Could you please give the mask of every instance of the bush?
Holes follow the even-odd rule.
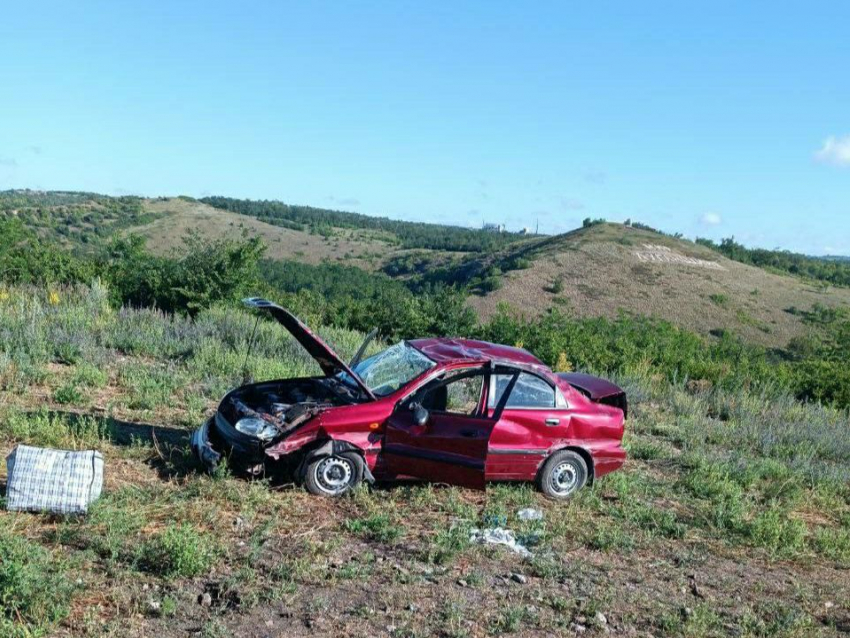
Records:
[[[768,509],[758,514],[749,526],[749,536],[755,545],[767,549],[772,556],[789,558],[795,556],[805,549],[807,528],[804,522],[790,517],[788,512],[777,504],[772,504]]]
[[[141,568],[168,578],[179,577],[193,577],[209,571],[216,557],[217,551],[211,539],[185,522],[178,526],[174,524],[165,530],[145,540],[139,549],[138,564]]]
[[[44,548],[4,529],[0,529],[0,634],[7,636],[32,636],[47,630],[50,625],[59,621],[68,615],[71,595],[73,591],[72,581],[65,572],[66,564],[60,557],[54,556]]]

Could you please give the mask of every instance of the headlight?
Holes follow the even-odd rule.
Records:
[[[277,428],[272,424],[260,418],[255,418],[247,417],[239,420],[235,425],[236,430],[244,434],[266,441],[270,440],[278,434]]]

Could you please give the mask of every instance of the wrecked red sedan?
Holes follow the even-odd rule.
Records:
[[[626,459],[622,443],[627,406],[625,392],[608,381],[585,374],[555,374],[531,353],[519,348],[466,339],[430,338],[402,341],[369,358],[361,359],[369,338],[349,365],[343,362],[335,352],[286,309],[263,299],[245,299],[246,305],[271,313],[316,360],[325,375],[247,384],[226,394],[214,416],[192,435],[192,449],[210,471],[226,460],[234,470],[258,474],[270,467],[283,467],[312,494],[338,496],[366,481],[412,478],[482,489],[487,481],[513,480],[535,481],[545,495],[564,499],[598,477],[620,468]]]

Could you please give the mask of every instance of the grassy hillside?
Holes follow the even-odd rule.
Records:
[[[199,230],[206,237],[212,239],[237,236],[243,232],[262,238],[267,247],[267,257],[274,260],[293,260],[310,264],[339,262],[369,270],[377,269],[388,256],[401,250],[393,236],[386,233],[356,229],[340,229],[328,230],[323,234],[271,224],[253,217],[213,207],[198,201],[174,198],[155,200],[146,200],[142,206],[157,218],[151,223],[135,227],[132,231],[148,238],[148,245],[158,254],[166,254],[180,246],[182,238],[188,230]]]
[[[470,267],[480,272],[496,269],[504,270],[519,262],[523,267],[502,273],[498,289],[470,296],[469,301],[482,318],[492,316],[499,305],[505,303],[527,316],[536,316],[555,306],[582,317],[604,316],[615,317],[619,312],[662,318],[682,327],[707,335],[725,330],[743,336],[747,341],[784,349],[792,338],[804,336],[812,330],[803,321],[798,310],[810,310],[816,303],[828,307],[850,307],[850,290],[779,274],[728,259],[707,247],[645,230],[616,224],[599,224],[569,233],[508,248],[494,257],[475,260]]]
[[[0,194],[0,215],[18,218],[44,238],[53,238],[75,251],[94,252],[115,236],[140,235],[147,238],[147,249],[160,256],[181,255],[186,231],[196,231],[207,241],[238,238],[244,233],[263,240],[268,265],[261,270],[272,288],[294,293],[293,285],[316,291],[329,289],[324,282],[337,277],[333,264],[351,270],[349,296],[369,298],[379,305],[374,286],[388,280],[359,274],[361,270],[388,275],[418,295],[433,287],[447,284],[469,292],[467,300],[482,321],[493,317],[502,303],[529,317],[537,317],[554,308],[578,317],[615,317],[622,313],[659,318],[708,337],[725,331],[765,347],[787,350],[792,340],[809,337],[815,329],[805,316],[815,307],[838,308],[850,306],[850,288],[833,286],[827,281],[804,279],[789,272],[810,273],[817,263],[824,275],[841,281],[847,266],[770,251],[749,251],[732,241],[718,246],[685,241],[642,228],[602,223],[554,237],[524,237],[438,225],[413,223],[301,206],[214,197],[199,201],[188,198],[114,198],[88,193],[9,191]],[[392,298],[410,305],[410,295],[398,294]],[[362,276],[364,290],[356,291],[356,281]],[[387,288],[398,293],[402,288],[387,283]],[[721,248],[735,260],[718,252]]]
[[[240,309],[212,308],[191,319],[147,310],[111,309],[104,289],[80,287],[55,290],[7,288],[0,300],[0,453],[20,443],[103,451],[106,462],[105,493],[88,517],[56,517],[0,511],[0,636],[217,636],[386,635],[394,636],[607,635],[792,637],[838,636],[850,626],[850,579],[850,423],[847,412],[800,404],[787,397],[667,383],[650,368],[617,379],[628,389],[631,407],[626,442],[631,458],[625,470],[602,480],[566,504],[551,503],[524,485],[492,486],[486,494],[422,484],[380,487],[334,502],[309,496],[296,487],[201,474],[189,454],[187,436],[228,388],[241,381],[245,346],[254,321]],[[275,323],[262,322],[248,367],[257,379],[309,373],[314,365]],[[533,543],[533,559],[468,543],[468,530],[501,519]],[[362,335],[344,329],[319,330],[346,357],[356,348]],[[528,505],[543,510],[542,522],[520,522],[516,511]]]

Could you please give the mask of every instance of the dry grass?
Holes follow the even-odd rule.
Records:
[[[771,347],[785,347],[791,338],[804,335],[806,328],[799,317],[788,311],[792,308],[809,309],[817,302],[826,306],[850,306],[850,289],[820,287],[793,277],[773,274],[761,269],[732,261],[704,247],[645,231],[613,224],[603,224],[523,246],[533,260],[530,268],[506,273],[501,288],[482,297],[472,296],[469,301],[483,319],[492,316],[500,303],[506,303],[529,316],[536,316],[553,306],[567,309],[582,317],[616,317],[620,311],[663,319],[705,335],[722,328],[754,342]],[[673,254],[672,263],[641,260],[638,253]],[[676,262],[681,257],[715,262],[720,268]],[[562,281],[562,290],[553,293],[553,284]],[[645,245],[662,246],[668,250],[646,249]]]
[[[268,248],[267,256],[272,259],[289,259],[315,264],[326,262],[344,262],[369,270],[377,268],[390,256],[399,250],[387,238],[367,231],[344,229],[336,229],[332,237],[326,238],[320,235],[286,228],[269,224],[252,217],[214,208],[203,203],[177,199],[145,200],[146,209],[164,216],[150,224],[132,229],[132,232],[148,237],[150,247],[155,253],[166,254],[182,246],[182,238],[188,230],[198,230],[205,238],[216,239],[235,236],[244,231],[250,235],[262,237]]]

